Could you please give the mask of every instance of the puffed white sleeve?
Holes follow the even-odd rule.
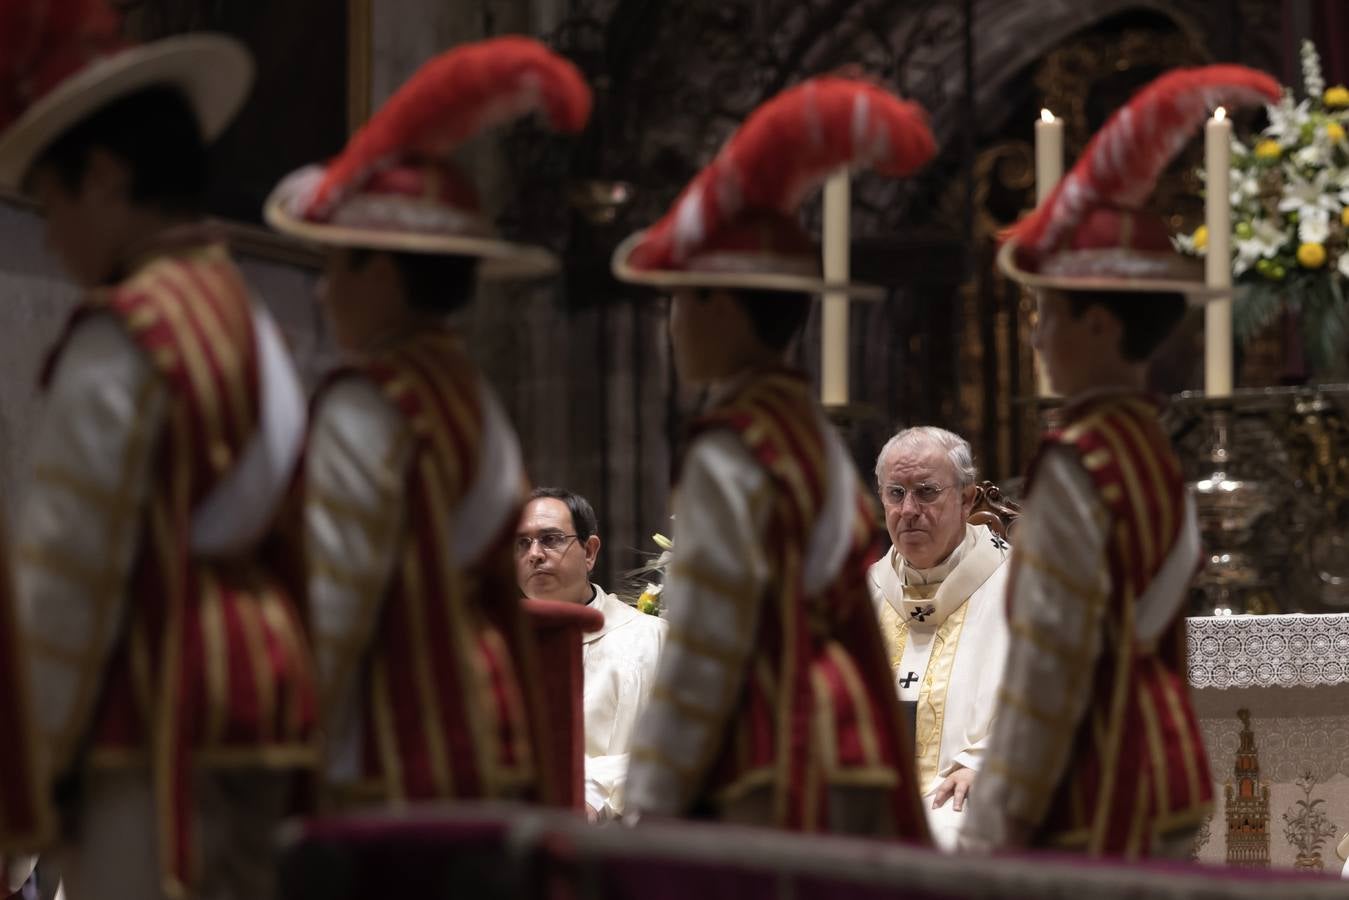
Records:
[[[1052,450],[1042,461],[1030,494],[1019,540],[1012,551],[1009,596],[1009,646],[998,702],[998,709],[979,778],[977,803],[973,804],[959,843],[967,850],[982,851],[1026,845],[1042,822],[1065,767],[1091,694],[1091,673],[1101,651],[1104,607],[1110,585],[1107,562],[1108,514],[1088,476],[1071,450]]]
[[[674,504],[674,555],[663,596],[669,627],[649,705],[636,727],[626,791],[626,810],[677,816],[689,809],[721,743],[733,705],[741,689],[760,614],[759,604],[772,575],[763,546],[771,499],[769,477],[731,432],[708,432],[689,448]]]
[[[329,725],[330,776],[341,781],[357,777],[359,727],[355,719],[360,666],[373,637],[382,598],[394,570],[403,511],[404,475],[410,451],[410,431],[401,415],[369,379],[352,375],[335,383],[322,395],[315,411],[305,467],[304,513],[306,554],[309,567],[308,590],[323,709]]]
[[[152,460],[160,442],[166,418],[167,388],[137,346],[112,315],[95,315],[76,326],[57,362],[32,449],[28,486],[15,532],[14,563],[19,609],[28,654],[36,724],[52,751],[50,771],[59,776],[70,764],[90,721],[107,659],[121,631],[128,601],[128,579],[141,537]]]

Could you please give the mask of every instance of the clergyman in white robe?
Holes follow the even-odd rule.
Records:
[[[979,803],[977,778],[961,812],[955,812],[952,798],[934,810],[933,799],[942,782],[959,767],[980,771],[995,713],[997,696],[1008,643],[1005,607],[1008,543],[985,526],[966,526],[965,538],[943,562],[927,570],[911,568],[893,546],[870,570],[868,579],[901,700],[915,705],[915,760],[922,799],[935,844],[945,850],[953,849],[970,803]]]
[[[590,605],[604,615],[604,627],[583,637],[583,697],[585,744],[585,801],[601,820],[618,816],[623,811],[623,798],[629,761],[629,750],[637,718],[648,701],[667,630],[666,621],[639,611],[593,584],[595,593]]]

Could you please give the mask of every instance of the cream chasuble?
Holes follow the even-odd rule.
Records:
[[[901,699],[915,704],[915,757],[918,779],[934,840],[942,849],[952,849],[964,815],[955,812],[950,799],[938,810],[931,809],[933,795],[947,776],[958,767],[980,770],[996,707],[996,698],[1008,641],[1005,607],[1008,543],[984,526],[966,526],[965,539],[942,564],[924,571],[909,567],[893,548],[869,570],[869,583]],[[965,805],[978,800],[977,780]]]
[[[649,697],[668,628],[666,621],[639,611],[593,584],[595,593],[590,605],[605,616],[601,630],[583,635],[583,697],[585,745],[585,800],[603,819],[621,815],[629,761],[629,751],[636,722]]]

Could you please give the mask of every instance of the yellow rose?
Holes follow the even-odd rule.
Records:
[[[1206,225],[1200,225],[1194,231],[1192,235],[1192,240],[1195,248],[1201,250],[1206,248],[1208,240],[1208,230]]]
[[[1254,149],[1255,156],[1259,159],[1264,160],[1274,160],[1279,158],[1281,154],[1281,148],[1278,142],[1272,139],[1265,139],[1258,142]]]
[[[1323,101],[1325,106],[1333,108],[1338,108],[1349,107],[1349,89],[1342,85],[1338,85],[1326,89],[1323,96]]]
[[[1326,136],[1333,142],[1339,143],[1345,141],[1346,133],[1344,127],[1338,123],[1332,122],[1326,125]]]
[[[1341,216],[1341,221],[1343,226],[1349,227],[1349,207],[1345,207],[1342,211]]]
[[[1312,269],[1320,268],[1325,264],[1327,256],[1324,246],[1318,243],[1304,243],[1299,246],[1296,256],[1299,264],[1305,268]]]

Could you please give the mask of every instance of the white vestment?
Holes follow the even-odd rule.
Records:
[[[622,814],[631,740],[638,716],[648,701],[668,626],[662,619],[641,612],[594,584],[595,593],[590,605],[605,616],[603,628],[583,636],[582,656],[584,681],[583,696],[585,743],[585,800],[604,819]]]
[[[929,570],[909,567],[894,547],[870,569],[868,580],[901,699],[918,704],[915,762],[923,804],[934,841],[942,849],[952,850],[970,804],[978,802],[979,788],[977,779],[960,813],[949,798],[939,809],[932,809],[933,796],[946,777],[959,767],[981,770],[997,704],[997,695],[1008,641],[1004,601],[1007,578],[1008,543],[984,526],[966,526],[965,538],[944,562]]]

